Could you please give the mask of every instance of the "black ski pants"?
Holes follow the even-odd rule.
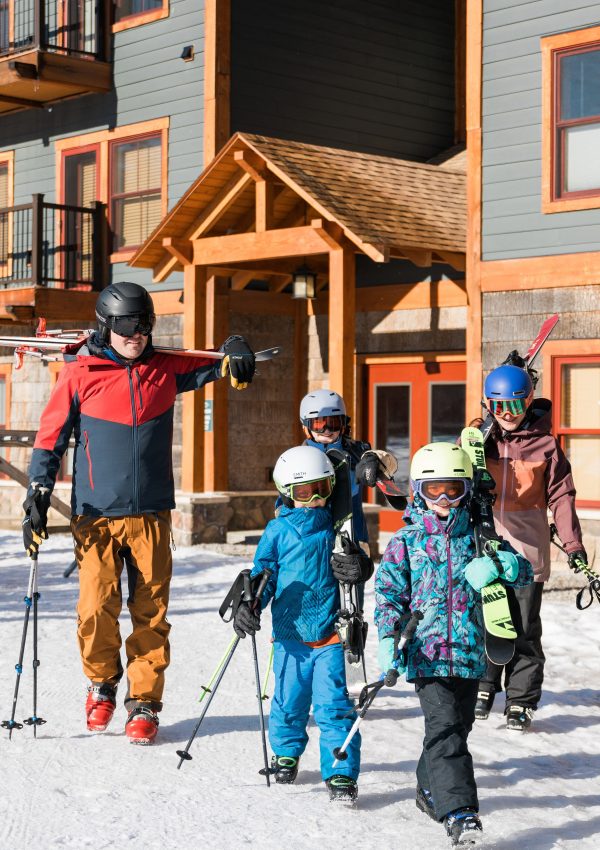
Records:
[[[534,582],[524,587],[508,590],[512,617],[518,636],[515,642],[515,653],[510,662],[504,667],[488,662],[486,673],[481,682],[481,691],[491,687],[497,692],[502,691],[502,672],[504,668],[504,687],[506,691],[506,713],[512,704],[536,709],[541,698],[545,658],[542,647],[542,625],[540,613],[544,586],[542,582]]]
[[[425,733],[422,752],[417,767],[417,780],[420,787],[431,792],[436,816],[440,821],[450,812],[463,807],[479,808],[472,758],[467,745],[467,739],[473,725],[478,686],[478,680],[451,677],[416,678],[415,688],[424,715]]]

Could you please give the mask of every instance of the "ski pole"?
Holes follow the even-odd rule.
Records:
[[[199,704],[203,701],[207,694],[211,692],[212,687],[224,663],[226,658],[232,647],[237,637],[234,635],[224,654],[219,661],[212,675],[209,680],[207,685],[201,685],[202,693],[198,700]]]
[[[569,566],[576,573],[580,572],[588,579],[588,583],[587,587],[582,587],[576,597],[576,605],[579,610],[584,610],[590,606],[594,600],[594,595],[600,604],[600,575],[587,564],[578,559],[572,567],[569,562]],[[568,555],[563,545],[559,542],[558,533],[555,524],[550,524],[550,540],[559,550]],[[583,594],[585,590],[589,590],[590,598],[586,606],[582,604]]]
[[[221,665],[216,676],[213,676],[214,683],[214,687],[209,688],[209,696],[205,704],[197,722],[184,749],[175,751],[180,758],[177,769],[179,769],[184,761],[192,760],[189,750],[198,732],[214,696],[217,691],[219,686],[241,638],[236,635],[231,641],[222,661]],[[262,595],[271,574],[271,570],[265,570],[261,575],[261,579],[257,591],[255,599],[258,603]],[[258,692],[260,695],[260,685],[258,685]],[[246,571],[249,577],[250,571]]]
[[[176,769],[180,769],[184,760],[192,760],[189,750],[193,741],[197,734],[208,709],[234,653],[241,639],[237,635],[230,644],[229,650],[225,657],[225,661],[219,671],[213,688],[209,692],[209,697],[189,738],[184,750],[177,750],[177,755],[181,758]]]
[[[268,756],[266,740],[266,735],[261,690],[256,639],[255,633],[251,635],[253,655],[259,718],[263,753],[264,769],[259,772],[264,773],[266,780],[267,787],[270,787],[270,769],[268,761]],[[244,591],[242,600],[248,603],[251,607],[255,607],[255,601],[252,591],[250,579],[250,570],[244,576]],[[256,602],[259,601],[265,586],[273,572],[268,568],[263,571],[259,587]]]
[[[15,669],[17,674],[16,679],[13,697],[11,718],[2,722],[1,727],[9,729],[9,740],[11,739],[13,729],[21,729],[23,725],[15,721],[15,716],[19,690],[20,680],[23,668],[23,660],[28,628],[30,614],[32,603],[33,590],[37,568],[37,556],[33,556],[31,562],[27,593],[24,598],[25,606],[25,612],[19,656]]]
[[[68,567],[64,570],[63,574],[63,578],[69,578],[70,576],[75,570],[77,566],[77,561],[74,559]]]
[[[261,698],[263,701],[269,699],[267,692],[269,678],[272,670],[274,657],[274,644],[272,641],[268,661],[267,669],[263,683],[263,688],[261,694]]]
[[[32,595],[33,605],[33,712],[31,716],[23,721],[26,725],[33,726],[34,737],[37,737],[37,727],[45,723],[45,720],[37,716],[38,669],[40,665],[38,657],[38,602],[40,595],[38,587],[37,555],[36,553],[35,558],[36,567],[34,572],[33,591]]]
[[[384,686],[391,687],[395,686],[399,677],[399,672],[395,667],[391,667],[377,682],[366,685],[361,694],[358,705],[359,710],[358,715],[341,747],[333,749],[333,753],[335,757],[332,767],[336,767],[340,761],[347,760],[347,748],[358,730],[367,712],[378,693]],[[413,611],[402,633],[398,630],[394,636],[394,642],[395,656],[402,652],[407,642],[413,637],[419,622],[423,617],[422,611]]]

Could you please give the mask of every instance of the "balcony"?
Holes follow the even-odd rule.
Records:
[[[40,108],[65,98],[88,93],[109,91],[112,84],[112,69],[109,61],[108,20],[111,4],[89,0],[0,0],[0,113],[34,107]]]
[[[50,318],[53,312],[68,311],[73,299],[73,290],[90,293],[102,287],[106,273],[105,206],[98,202],[90,208],[44,202],[44,195],[35,194],[31,203],[0,209],[0,319],[20,320],[46,314]],[[46,294],[47,290],[57,291],[53,297]]]

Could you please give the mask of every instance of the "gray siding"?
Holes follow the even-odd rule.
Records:
[[[483,160],[482,253],[485,260],[564,254],[600,250],[600,209],[548,214],[541,214],[541,126],[542,86],[540,37],[600,24],[600,1],[577,0],[572,8],[562,0],[484,0],[483,69]]]
[[[29,202],[32,193],[42,192],[50,202],[55,200],[55,158],[54,141],[58,139],[169,116],[168,205],[170,209],[197,176],[203,165],[203,121],[204,19],[203,4],[193,0],[172,0],[168,18],[118,33],[113,36],[114,52],[114,89],[107,94],[89,95],[55,104],[50,109],[32,109],[0,117],[0,150],[15,150],[15,204]],[[124,264],[115,264],[112,268],[113,279],[126,278],[144,284],[151,283],[151,271],[143,269],[133,269]],[[194,45],[196,55],[193,62],[185,63],[179,58],[184,45]],[[171,275],[167,288],[182,284],[181,275]]]
[[[232,54],[231,131],[241,130],[336,147],[424,160],[452,145],[454,129],[454,3],[447,0],[331,0],[306,0],[301,4],[287,0],[232,0]]]

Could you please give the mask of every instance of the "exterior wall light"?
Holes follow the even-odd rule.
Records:
[[[312,272],[305,264],[297,269],[293,275],[293,291],[292,298],[297,299],[313,299],[315,295],[316,280],[317,276],[314,272]]]
[[[194,45],[190,45],[183,47],[182,52],[180,58],[185,62],[189,62],[194,60],[195,56]]]

